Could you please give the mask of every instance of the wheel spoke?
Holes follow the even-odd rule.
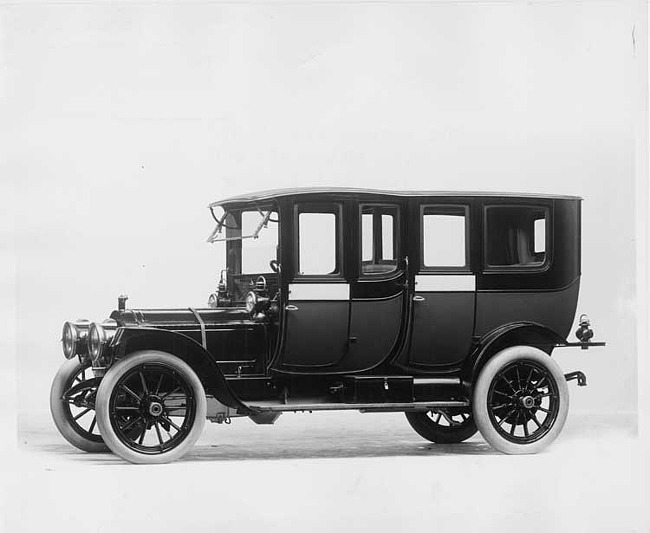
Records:
[[[164,379],[164,375],[161,371],[160,376],[160,377],[156,387],[155,395],[158,395],[160,390],[160,387],[162,383],[163,377]]]
[[[86,408],[86,409],[74,417],[75,422],[77,420],[92,410],[90,408]]]
[[[436,418],[435,423],[438,424],[439,424],[440,420],[442,416],[441,412],[437,412],[436,415],[437,415]]]
[[[181,430],[181,428],[172,421],[169,417],[164,416],[160,417],[171,426],[175,428],[176,430],[180,432]]]
[[[167,412],[174,411],[181,411],[186,410],[186,405],[182,405],[178,406],[168,407],[166,408]]]
[[[115,409],[117,411],[140,411],[140,408],[135,406],[116,406]]]
[[[516,390],[508,379],[507,380],[503,374],[498,374],[499,378],[503,380],[509,386],[513,393],[514,393],[518,392]]]
[[[528,422],[524,416],[524,420],[523,427],[525,437],[527,438],[529,437]]]
[[[539,389],[540,388],[544,385],[542,385],[546,379],[546,378],[545,374],[540,380],[538,380],[535,386],[535,388]]]
[[[538,406],[537,409],[542,411],[546,413],[550,413],[550,410],[544,408],[540,406]]]
[[[142,432],[139,437],[138,442],[139,445],[142,445],[147,429],[145,425],[142,429]]]
[[[143,374],[140,370],[139,375],[143,387],[143,391],[145,395],[148,395],[149,393],[148,388]]]
[[[181,387],[180,385],[173,390],[161,396],[162,401],[170,395],[175,393],[182,388]]]
[[[159,445],[161,452],[162,450],[163,444],[163,440],[161,434],[159,426],[158,421],[155,421],[154,425],[160,445]]]
[[[529,374],[526,380],[526,389],[528,389],[531,385],[532,376],[534,371],[534,367],[531,367]]]
[[[539,398],[550,397],[554,399],[558,397],[553,393],[551,392],[546,392],[548,393],[539,394],[538,396]]]
[[[541,428],[541,425],[538,420],[535,413],[532,413],[532,420],[534,421],[538,428]]]
[[[512,396],[505,393],[501,391],[495,389],[493,392],[494,394],[498,394],[502,396],[504,396],[508,398],[512,398]]]
[[[517,409],[513,408],[503,417],[499,423],[499,426],[502,426],[503,424],[509,416],[515,412],[516,410]]]
[[[515,368],[517,380],[517,385],[520,390],[522,389],[521,382],[521,378],[519,369],[519,365],[518,364]]]
[[[141,398],[127,386],[121,383],[120,388],[126,392],[130,395],[140,403],[141,402]]]
[[[90,426],[88,432],[92,434],[94,428],[96,423],[96,416],[94,416]]]
[[[510,434],[512,436],[514,436],[515,431],[516,427],[516,423],[518,422],[519,418],[519,414],[517,411],[517,415],[515,421],[516,422],[511,425]]]
[[[123,432],[126,431],[135,425],[138,421],[142,420],[144,419],[140,416],[138,416],[130,421],[124,426],[121,429]]]

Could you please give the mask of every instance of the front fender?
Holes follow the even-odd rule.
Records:
[[[558,344],[566,344],[566,339],[551,329],[539,324],[531,322],[517,322],[501,326],[485,335],[476,343],[471,355],[466,361],[462,371],[463,381],[466,385],[474,382],[484,364],[494,355],[500,351],[510,346],[521,345],[535,346],[550,355],[554,347]]]
[[[218,401],[227,406],[236,409],[242,414],[248,414],[252,411],[243,403],[230,387],[217,363],[209,353],[198,343],[193,339],[178,332],[153,328],[135,327],[122,327],[117,330],[111,345],[115,359],[126,357],[131,353],[144,350],[156,350],[166,352],[178,357],[188,364],[194,371],[202,382],[206,393],[215,397]]]

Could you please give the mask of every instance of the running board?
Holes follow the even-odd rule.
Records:
[[[402,403],[328,403],[280,404],[268,402],[259,402],[253,405],[249,404],[250,409],[260,412],[293,412],[347,410],[359,410],[364,412],[379,411],[377,412],[386,411],[427,410],[440,408],[457,407],[468,407],[470,403],[466,401],[434,401]]]

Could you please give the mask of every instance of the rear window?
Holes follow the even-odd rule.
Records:
[[[540,267],[546,262],[549,243],[548,234],[549,220],[548,209],[536,206],[490,206],[485,208],[485,242],[486,266],[491,267]]]

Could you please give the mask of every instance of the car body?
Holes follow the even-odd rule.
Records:
[[[131,462],[166,462],[184,455],[199,435],[204,421],[225,422],[244,415],[259,423],[273,423],[282,412],[355,409],[365,412],[402,411],[418,434],[434,442],[459,442],[479,431],[497,449],[506,453],[533,453],[549,444],[562,429],[568,406],[567,379],[587,383],[581,371],[563,375],[550,355],[559,346],[597,347],[587,316],[581,316],[577,342],[568,342],[576,314],[581,272],[581,198],[570,196],[527,194],[384,191],[338,188],[301,188],[247,194],[215,202],[208,207],[217,225],[207,240],[225,248],[225,265],[207,307],[171,309],[127,309],[125,295],[119,298],[118,307],[105,322],[66,322],[63,331],[64,353],[71,362],[52,387],[53,414],[61,404],[95,414],[89,434],[69,428],[74,413],[53,416],[63,435],[80,448],[90,436]],[[61,382],[92,366],[92,376],[77,379],[72,391]]]

